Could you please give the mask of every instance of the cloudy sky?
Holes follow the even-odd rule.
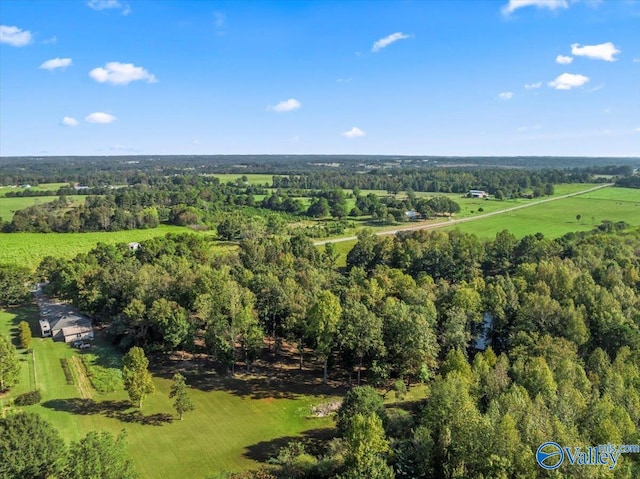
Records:
[[[2,0],[0,19],[0,155],[235,154],[300,154],[539,155],[640,156],[640,0],[352,1],[256,1]]]

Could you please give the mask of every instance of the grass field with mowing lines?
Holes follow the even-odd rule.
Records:
[[[47,203],[58,199],[58,196],[46,196],[42,197],[0,197],[0,217],[6,222],[10,222],[14,215],[15,211],[27,208],[34,205]],[[75,205],[84,203],[86,196],[68,196],[67,199]]]
[[[635,227],[640,226],[640,190],[634,189],[616,188],[612,187],[523,209],[484,219],[451,227],[469,233],[473,233],[482,238],[494,238],[496,233],[506,228],[517,237],[540,232],[550,238],[557,238],[569,232],[591,230],[604,220],[616,221],[624,221]],[[577,215],[581,216],[580,222],[576,219]]]
[[[32,346],[35,353],[38,384],[43,396],[41,404],[22,408],[37,412],[53,424],[67,441],[76,440],[92,430],[107,430],[117,434],[121,429],[126,429],[129,450],[142,477],[173,479],[209,477],[222,470],[240,470],[257,466],[256,459],[264,460],[280,447],[306,431],[327,429],[333,426],[332,418],[308,419],[311,406],[330,399],[323,396],[288,391],[281,383],[271,384],[258,378],[240,379],[223,378],[215,374],[195,376],[187,374],[188,382],[196,385],[188,390],[196,409],[186,414],[183,421],[176,420],[169,394],[171,371],[164,370],[153,378],[157,391],[145,400],[142,411],[131,407],[121,386],[114,393],[102,394],[91,389],[88,399],[83,399],[79,385],[86,387],[86,378],[81,377],[72,385],[67,384],[59,359],[65,359],[76,365],[75,375],[84,374],[74,358],[83,353],[63,343],[54,342],[49,338],[39,338],[34,334]],[[18,322],[24,319],[30,322],[35,334],[38,314],[36,306],[0,311],[0,333],[15,335]],[[105,340],[98,337],[89,352],[109,364],[119,355]],[[21,354],[22,364],[21,384],[11,393],[16,395],[34,388],[29,384],[29,365],[26,355]],[[6,394],[0,401],[9,399]]]

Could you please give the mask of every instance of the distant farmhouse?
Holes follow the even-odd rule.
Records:
[[[422,215],[414,210],[408,210],[410,211],[406,211],[405,214],[406,218],[411,221],[420,219]]]
[[[489,194],[485,191],[481,190],[469,190],[469,191],[467,195],[468,197],[477,198],[488,198]]]
[[[94,336],[91,321],[90,319],[81,315],[74,313],[67,313],[57,318],[43,319],[39,320],[42,337],[52,337],[54,341],[62,341],[69,343],[79,340],[93,340]]]

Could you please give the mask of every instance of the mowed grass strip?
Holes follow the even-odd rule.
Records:
[[[171,384],[170,372],[164,370],[163,377],[154,376],[156,391],[145,400],[142,411],[132,407],[122,386],[108,395],[91,390],[91,398],[83,400],[78,384],[68,385],[59,359],[65,359],[77,365],[81,352],[66,344],[39,337],[37,328],[38,312],[36,305],[0,312],[0,333],[16,335],[18,321],[29,320],[34,334],[32,346],[35,353],[37,381],[43,397],[41,404],[22,408],[39,413],[56,427],[67,442],[79,439],[91,430],[106,430],[116,434],[123,429],[127,432],[128,449],[142,478],[182,479],[210,477],[223,470],[236,471],[258,467],[257,458],[263,459],[279,446],[307,431],[333,427],[333,418],[308,418],[311,406],[333,399],[310,394],[290,393],[280,385],[270,389],[266,383],[254,390],[249,382],[222,378],[212,373],[211,382],[185,372],[189,383],[199,385],[188,390],[196,409],[185,415],[183,421],[178,420],[168,396]],[[87,353],[98,356],[98,361],[111,366],[121,355],[104,339],[99,337]],[[26,355],[22,354],[21,382],[11,393],[0,398],[0,403],[6,403],[9,398],[34,388],[29,381],[29,365]],[[74,373],[85,374],[78,366]],[[183,365],[179,360],[175,366],[179,368]]]

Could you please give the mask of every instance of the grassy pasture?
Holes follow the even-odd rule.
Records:
[[[14,215],[15,211],[27,208],[34,205],[47,203],[58,199],[58,196],[26,197],[0,197],[0,217],[3,221],[10,222]],[[84,203],[86,196],[68,196],[66,199],[76,205]]]
[[[507,229],[518,237],[541,232],[547,237],[554,238],[559,237],[569,232],[591,230],[603,220],[618,221],[624,221],[633,226],[640,226],[640,190],[635,189],[615,188],[611,187],[599,190],[581,195],[543,204],[464,224],[453,227],[465,232],[473,233],[483,238],[493,238],[497,232]],[[582,216],[578,222],[577,215]]]
[[[270,174],[253,174],[250,173],[246,174],[211,174],[210,176],[216,177],[220,179],[221,183],[233,182],[245,175],[249,184],[254,184],[264,186],[265,184],[272,185],[272,179],[274,175]]]
[[[330,399],[326,397],[301,390],[291,391],[279,384],[271,384],[259,378],[234,379],[221,377],[214,373],[193,374],[185,373],[191,386],[189,393],[197,409],[186,414],[183,421],[177,420],[168,396],[173,370],[152,366],[156,392],[147,398],[141,411],[131,407],[121,385],[115,392],[102,394],[87,386],[86,370],[82,368],[79,356],[84,353],[49,338],[40,338],[36,336],[38,312],[34,305],[7,311],[0,310],[0,333],[16,336],[18,322],[25,319],[32,324],[37,384],[44,398],[40,404],[23,408],[37,412],[59,429],[66,441],[77,440],[91,430],[106,430],[117,434],[122,428],[126,430],[129,450],[142,477],[173,479],[210,477],[222,470],[240,470],[258,466],[255,460],[265,460],[279,447],[298,436],[312,435],[334,425],[331,418],[309,418],[311,406]],[[86,354],[94,355],[100,363],[110,365],[118,361],[119,353],[105,340],[98,337],[94,345]],[[22,361],[21,383],[10,394],[15,395],[31,390],[34,382],[31,356],[19,350]],[[60,362],[61,358],[71,365],[74,384],[68,384]],[[9,396],[0,397],[0,406],[6,402]],[[178,361],[176,367],[186,364]]]
[[[62,187],[68,187],[70,183],[44,183],[37,186],[31,186],[30,190],[39,191],[47,191],[45,190],[56,191]],[[4,196],[9,192],[21,192],[26,190],[27,188],[15,186],[0,186],[0,197]]]
[[[625,221],[633,226],[640,226],[640,190],[610,187],[580,195],[537,205],[466,223],[444,227],[449,230],[455,229],[474,234],[484,239],[493,239],[500,230],[507,229],[519,238],[528,234],[542,233],[548,238],[557,238],[569,232],[591,230],[603,220],[618,221]],[[519,199],[502,201],[460,198],[458,194],[456,200],[461,206],[461,211],[455,218],[465,218],[526,204],[536,200]],[[339,253],[338,266],[346,265],[346,254],[358,241],[350,240],[335,243]],[[594,185],[560,185],[556,189],[556,195],[563,195],[586,189]],[[375,226],[371,229],[377,232],[383,232],[413,225],[418,226],[425,223],[404,223],[394,226]],[[443,217],[432,221],[433,223],[442,222]],[[480,206],[485,210],[481,213],[477,211]],[[576,220],[577,214],[581,215],[580,221]]]
[[[87,252],[99,242],[110,244],[134,242],[138,242],[158,236],[162,236],[170,232],[175,233],[193,232],[189,228],[169,225],[161,225],[156,228],[109,232],[73,233],[30,233],[26,232],[14,233],[0,233],[0,263],[16,263],[35,268],[43,258],[49,255],[69,259],[80,253]]]

